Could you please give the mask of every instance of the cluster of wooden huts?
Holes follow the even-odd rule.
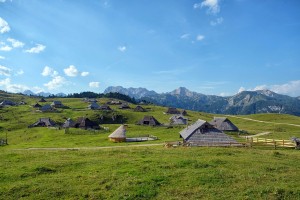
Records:
[[[201,146],[206,145],[225,146],[228,144],[238,144],[234,139],[224,133],[224,131],[238,131],[238,128],[228,119],[224,117],[214,117],[214,119],[209,122],[199,119],[194,123],[186,127],[179,133],[181,138],[183,139],[183,143],[186,143],[192,146]],[[119,105],[119,109],[131,109],[137,112],[147,112],[147,110],[140,105],[137,106],[133,109],[126,103],[116,100],[112,100],[103,105],[99,105],[96,99],[88,99],[86,98],[82,100],[90,104],[86,108],[93,110],[112,111],[109,105]],[[75,120],[68,119],[59,127],[66,128],[97,129],[99,129],[99,123],[93,121],[86,117],[80,117]],[[178,110],[177,108],[169,107],[165,113],[172,115],[169,119],[169,125],[188,125],[188,120],[186,110]],[[42,97],[33,107],[43,112],[53,111],[57,108],[68,108],[67,106],[63,105],[61,101],[54,100],[54,101],[48,104],[40,105],[39,102],[48,102]],[[126,141],[126,125],[122,125],[108,136],[112,142],[122,142]],[[29,128],[38,127],[57,127],[58,125],[56,122],[49,118],[40,118],[34,123],[28,126]],[[136,123],[137,125],[154,126],[158,126],[163,125],[155,117],[146,115]],[[22,102],[18,104],[9,100],[5,100],[0,103],[0,107],[9,106],[23,105],[27,103]]]
[[[80,117],[76,120],[75,121],[69,118],[60,126],[54,121],[50,118],[40,118],[34,123],[28,126],[28,128],[39,127],[57,127],[68,128],[72,128],[91,129],[98,129],[100,128],[98,123],[95,122],[86,117]]]
[[[187,144],[190,146],[238,146],[242,145],[240,144],[235,140],[223,132],[226,131],[238,131],[238,128],[228,119],[224,117],[214,117],[214,119],[210,122],[209,122],[202,120],[198,120],[193,124],[185,128],[180,132],[180,136],[183,140],[183,143]]]

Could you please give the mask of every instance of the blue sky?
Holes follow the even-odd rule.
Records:
[[[182,86],[199,93],[221,95],[233,95],[243,90],[271,89],[276,92],[293,96],[300,96],[300,0],[149,0],[4,0],[0,0],[0,89],[12,92],[21,92],[28,89],[35,92],[70,93],[85,91],[103,92],[107,86],[142,87],[159,92],[167,92]]]

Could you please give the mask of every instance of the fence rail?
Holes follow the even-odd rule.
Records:
[[[280,147],[295,148],[296,146],[297,145],[293,142],[289,140],[279,139],[275,139],[259,138],[246,138],[247,143],[251,144],[250,145],[250,146],[255,145],[271,145],[275,147],[273,148]]]

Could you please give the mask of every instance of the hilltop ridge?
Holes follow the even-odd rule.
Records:
[[[215,95],[207,95],[191,91],[184,87],[180,87],[170,92],[162,93],[158,93],[154,91],[150,91],[145,88],[126,88],[119,86],[116,87],[110,86],[103,93],[116,92],[124,94],[136,99],[145,100],[158,105],[174,107],[211,113],[224,114],[245,114],[268,113],[282,113],[300,116],[300,98],[292,97],[285,95],[281,95],[269,90],[245,91],[240,92],[236,95],[224,97]]]

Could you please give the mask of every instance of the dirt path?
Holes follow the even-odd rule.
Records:
[[[26,148],[12,149],[13,150],[20,151],[29,150],[27,151],[36,150],[59,151],[65,151],[69,150],[73,151],[84,150],[90,150],[107,149],[112,149],[123,148],[140,147],[157,146],[162,146],[165,144],[163,143],[159,143],[155,144],[149,144],[131,145],[117,146],[113,146],[95,147],[83,147],[65,148],[46,148]]]
[[[260,136],[269,134],[272,132],[262,132],[264,133],[260,133],[253,135],[245,136],[241,136],[239,137],[248,138],[259,137]]]
[[[245,118],[231,115],[227,115],[225,116],[236,118],[243,119],[245,120],[258,122],[263,123],[273,124],[284,125],[288,125],[293,126],[300,127],[300,125],[296,124],[282,123],[274,122],[262,121],[249,118]]]

